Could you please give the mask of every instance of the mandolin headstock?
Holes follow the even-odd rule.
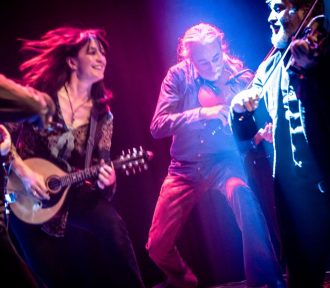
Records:
[[[148,163],[153,157],[153,152],[146,150],[144,150],[140,145],[139,149],[133,148],[126,151],[128,152],[122,151],[122,153],[117,159],[113,161],[113,164],[115,169],[120,171],[124,171],[126,175],[130,175],[131,173],[136,174],[137,172],[141,172],[148,169]]]

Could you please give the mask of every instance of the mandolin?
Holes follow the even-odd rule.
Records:
[[[99,169],[102,165],[95,165],[88,168],[71,173],[67,173],[52,163],[42,158],[29,158],[23,161],[32,169],[44,177],[46,186],[49,192],[50,200],[42,200],[34,196],[30,191],[26,189],[21,179],[13,172],[9,176],[7,187],[7,192],[6,199],[10,199],[9,204],[12,212],[21,220],[30,224],[41,224],[51,219],[61,208],[69,192],[69,188],[73,185],[82,183],[86,180],[94,179],[97,177]],[[115,170],[123,171],[128,175],[132,173],[140,172],[147,169],[147,162],[152,159],[153,155],[152,151],[144,151],[141,146],[139,150],[134,148],[126,153],[123,152],[122,155],[112,162]]]

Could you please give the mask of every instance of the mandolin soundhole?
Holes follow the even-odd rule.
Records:
[[[59,177],[55,176],[50,176],[52,177],[48,177],[47,181],[46,179],[46,184],[48,188],[51,193],[56,193],[60,191],[61,189],[61,182]]]

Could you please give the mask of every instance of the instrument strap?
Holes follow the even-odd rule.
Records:
[[[96,129],[98,117],[98,112],[96,106],[93,106],[91,118],[90,128],[88,141],[87,144],[86,154],[85,163],[85,168],[91,167],[90,166],[92,155],[94,144]]]

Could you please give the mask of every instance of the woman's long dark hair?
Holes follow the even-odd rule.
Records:
[[[56,29],[48,31],[42,36],[40,40],[28,40],[22,39],[23,43],[21,51],[31,53],[31,57],[20,65],[20,69],[23,74],[23,80],[24,84],[35,88],[41,91],[54,95],[70,79],[71,71],[67,63],[67,57],[76,57],[80,49],[88,42],[94,39],[107,51],[109,47],[108,43],[105,37],[106,35],[105,31],[101,29],[83,29],[71,27],[61,27]],[[94,100],[104,98],[110,98],[111,92],[105,88],[103,80],[93,83],[91,95]]]

